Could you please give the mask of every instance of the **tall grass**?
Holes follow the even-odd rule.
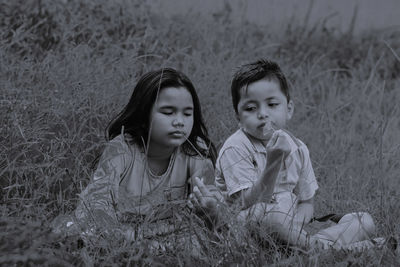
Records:
[[[232,264],[323,265],[327,264],[396,265],[400,262],[389,250],[371,250],[363,254],[343,252],[321,252],[310,255],[299,251],[282,251],[278,245],[263,245],[253,238],[238,240],[234,233],[243,229],[232,221],[229,229],[221,233],[206,233],[212,237],[203,240],[207,256],[196,262],[178,241],[162,253],[151,253],[151,243],[128,243],[119,238],[99,237],[97,242],[82,245],[78,238],[53,236],[48,226],[56,215],[71,212],[76,206],[77,196],[88,182],[94,170],[92,164],[104,145],[104,127],[125,103],[138,77],[147,71],[165,66],[179,68],[193,80],[199,94],[205,119],[214,142],[219,146],[237,127],[229,95],[230,78],[236,66],[263,57],[277,61],[289,78],[291,91],[295,104],[295,114],[289,128],[308,145],[320,187],[316,200],[316,215],[334,212],[368,211],[375,217],[379,235],[400,238],[397,220],[400,216],[399,194],[400,114],[398,103],[400,99],[400,31],[368,32],[356,37],[317,25],[304,27],[289,23],[278,31],[233,18],[229,10],[207,17],[192,13],[168,18],[151,12],[145,1],[30,0],[0,1],[0,110],[1,114],[0,141],[0,185],[1,189],[0,264],[88,265],[131,264],[178,264],[227,265]]]

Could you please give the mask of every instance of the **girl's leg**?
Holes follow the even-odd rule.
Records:
[[[375,225],[371,216],[371,215],[365,212],[358,212],[354,213],[347,214],[341,218],[339,222],[335,225],[322,230],[310,237],[312,241],[332,242],[334,246],[343,247],[347,246],[352,243],[365,240],[370,238],[374,234],[375,230]]]

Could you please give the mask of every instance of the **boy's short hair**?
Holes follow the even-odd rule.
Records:
[[[264,59],[260,59],[255,62],[243,65],[235,72],[231,85],[231,91],[233,106],[237,115],[238,111],[238,104],[240,100],[240,90],[245,87],[252,83],[265,78],[276,78],[279,82],[282,93],[286,96],[288,103],[290,99],[288,84],[285,76],[281,70],[278,64],[272,61]]]

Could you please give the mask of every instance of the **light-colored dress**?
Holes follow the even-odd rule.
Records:
[[[191,177],[203,177],[205,184],[214,184],[214,169],[211,160],[205,158],[201,156],[190,156],[184,153],[179,146],[171,156],[168,167],[164,174],[160,175],[154,175],[149,169],[146,162],[146,158],[142,148],[135,144],[128,143],[127,136],[119,135],[108,143],[102,155],[97,168],[91,181],[84,191],[80,195],[81,201],[75,212],[75,216],[79,219],[89,216],[92,211],[99,210],[103,211],[113,218],[118,219],[125,214],[144,215],[152,214],[157,207],[161,212],[164,208],[159,208],[175,202],[182,202],[186,199],[191,190],[189,181]],[[163,215],[159,215],[158,219],[164,217],[168,216],[168,213]]]
[[[229,197],[242,190],[252,187],[260,176],[262,172],[267,164],[267,151],[262,142],[249,136],[241,128],[227,139],[220,151],[216,164],[216,186]],[[291,147],[291,151],[280,170],[275,184],[272,203],[268,204],[269,211],[275,211],[287,214],[293,216],[296,210],[297,206],[299,200],[307,200],[313,197],[318,187],[314,172],[311,163],[307,146],[297,138],[291,136],[293,142],[290,142]]]

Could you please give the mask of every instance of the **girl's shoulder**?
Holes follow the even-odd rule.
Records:
[[[103,154],[105,154],[112,157],[113,156],[122,155],[130,157],[132,155],[137,151],[141,149],[133,142],[132,136],[131,138],[129,134],[120,134],[107,142]]]
[[[193,168],[194,166],[198,166],[210,162],[212,162],[209,155],[208,156],[207,151],[209,151],[209,149],[206,144],[203,140],[198,140],[197,145],[203,150],[203,154],[205,150],[206,155],[204,155],[199,151],[196,149],[191,150],[193,151],[186,151],[182,146],[178,147],[177,152],[177,157],[183,159],[188,164],[189,168]]]

